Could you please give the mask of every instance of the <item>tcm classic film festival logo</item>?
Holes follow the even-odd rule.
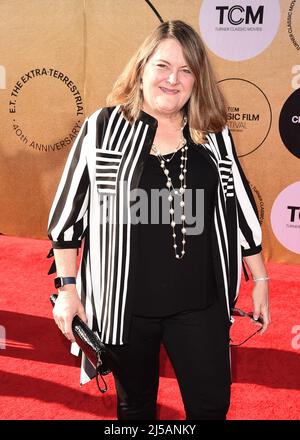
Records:
[[[83,107],[83,101],[79,90],[69,76],[62,72],[53,68],[47,68],[43,67],[33,69],[21,75],[14,85],[10,93],[9,108],[9,113],[12,118],[12,127],[15,134],[19,141],[27,147],[35,150],[48,152],[60,150],[72,144],[80,130],[82,123],[84,114]],[[74,119],[74,113],[77,120],[69,132],[65,133],[65,127],[67,122]],[[69,116],[71,108],[73,115]],[[56,139],[53,143],[53,133]]]
[[[209,49],[217,55],[227,60],[238,61],[249,59],[256,56],[266,49],[273,40],[278,30],[280,21],[280,7],[279,0],[240,0],[236,1],[224,0],[203,0],[200,11],[199,19],[201,34]]]
[[[227,114],[228,119],[227,124],[230,130],[234,133],[237,141],[237,148],[239,157],[245,156],[257,150],[264,142],[269,134],[272,122],[272,112],[270,103],[268,98],[262,89],[257,85],[247,80],[240,78],[227,78],[219,82],[220,87],[228,103]]]

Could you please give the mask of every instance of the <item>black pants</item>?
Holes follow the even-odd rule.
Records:
[[[113,370],[117,394],[117,414],[119,420],[156,420],[156,405],[159,380],[159,364],[160,344],[163,343],[174,369],[179,384],[187,420],[225,419],[230,404],[230,389],[229,324],[219,302],[215,301],[213,305],[206,309],[183,312],[163,318],[153,318],[133,316],[131,326],[129,344],[110,347],[114,359]]]

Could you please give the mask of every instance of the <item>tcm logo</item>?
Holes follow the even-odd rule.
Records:
[[[292,123],[296,124],[300,124],[300,116],[296,115],[295,115],[293,116],[292,117]]]
[[[299,219],[300,221],[300,207],[294,206],[286,206],[288,207],[286,208],[291,210],[290,217],[290,222],[295,222],[295,217],[296,215],[296,220]]]
[[[258,20],[258,24],[263,24],[264,9],[263,5],[259,6],[256,11],[251,7],[253,6],[248,6],[244,7],[240,5],[235,5],[231,7],[227,6],[216,6],[216,9],[219,13],[219,24],[223,26],[225,18],[231,24],[235,26],[242,24],[240,23],[251,24],[255,24]]]
[[[0,65],[0,89],[6,89],[6,70],[4,66]]]

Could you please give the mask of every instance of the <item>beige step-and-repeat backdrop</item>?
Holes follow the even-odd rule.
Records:
[[[228,124],[232,131],[240,158],[255,196],[264,233],[264,255],[267,260],[294,263],[300,263],[300,0],[42,0],[0,0],[0,7],[0,210],[0,233],[26,237],[46,238],[48,212],[67,155],[85,117],[106,103],[106,97],[119,73],[147,34],[163,20],[182,19],[199,31],[206,45],[228,103]]]

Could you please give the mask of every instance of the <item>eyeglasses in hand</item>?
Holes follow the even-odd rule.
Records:
[[[245,317],[251,319],[252,322],[260,324],[259,328],[253,333],[241,342],[239,343],[230,343],[230,346],[239,346],[243,344],[250,339],[259,332],[260,332],[263,327],[264,322],[262,317],[260,315],[257,320],[254,320],[253,316],[253,312],[245,312],[242,310],[238,308],[232,308],[231,311],[231,315],[234,316],[241,317]]]

